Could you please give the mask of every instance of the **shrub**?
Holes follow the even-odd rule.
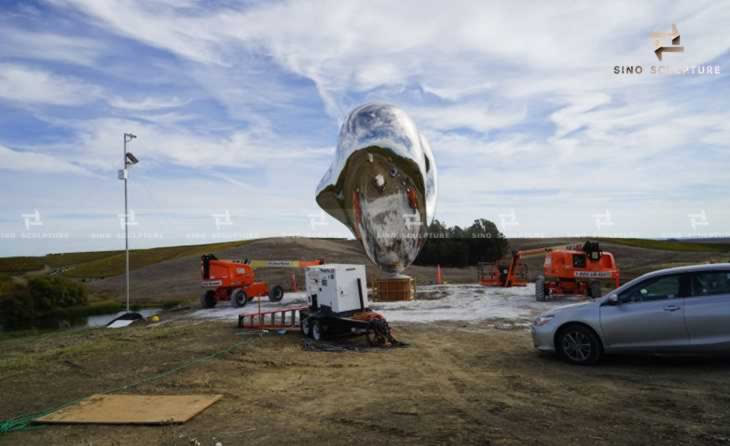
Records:
[[[15,283],[3,286],[0,290],[0,323],[7,328],[26,328],[33,325],[37,321],[61,313],[66,309],[75,306],[84,305],[88,302],[86,290],[82,284],[60,277],[37,277],[29,280],[27,284]]]

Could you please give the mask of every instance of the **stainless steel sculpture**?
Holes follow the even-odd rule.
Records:
[[[319,206],[332,216],[347,226],[360,241],[368,257],[391,277],[398,276],[416,257],[425,242],[427,228],[434,216],[437,193],[437,176],[436,167],[429,144],[406,113],[392,105],[372,103],[359,106],[351,112],[341,127],[334,161],[320,182],[315,195]]]

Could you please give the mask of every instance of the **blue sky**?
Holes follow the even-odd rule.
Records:
[[[332,159],[340,122],[351,108],[368,101],[386,101],[406,110],[431,143],[440,176],[436,217],[450,224],[468,225],[475,218],[491,218],[508,236],[613,235],[648,237],[692,237],[730,234],[728,182],[730,166],[730,32],[730,6],[721,2],[606,2],[602,4],[486,2],[367,2],[267,2],[53,0],[2,2],[0,20],[0,256],[121,248],[122,183],[117,180],[124,131],[138,135],[129,148],[142,160],[130,173],[130,206],[135,214],[131,246],[144,247],[279,235],[350,236],[346,228],[317,209],[313,191]],[[701,63],[720,67],[720,75],[614,75],[613,65],[695,66]],[[672,22],[678,25],[685,52],[665,54],[663,62],[656,61],[649,33],[670,30]]]

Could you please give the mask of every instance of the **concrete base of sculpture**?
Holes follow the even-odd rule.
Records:
[[[376,297],[376,301],[409,301],[415,299],[415,284],[412,277],[401,275],[394,278],[381,278],[376,281],[377,290]]]

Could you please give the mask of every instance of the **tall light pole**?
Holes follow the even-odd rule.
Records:
[[[125,272],[125,276],[126,310],[128,314],[130,311],[130,281],[129,258],[128,225],[128,193],[127,189],[128,175],[128,167],[138,163],[138,159],[131,153],[127,151],[127,143],[136,138],[136,135],[129,133],[123,133],[123,146],[124,150],[123,161],[123,169],[119,171],[119,179],[124,180],[124,217],[125,239],[125,261],[126,265]]]

